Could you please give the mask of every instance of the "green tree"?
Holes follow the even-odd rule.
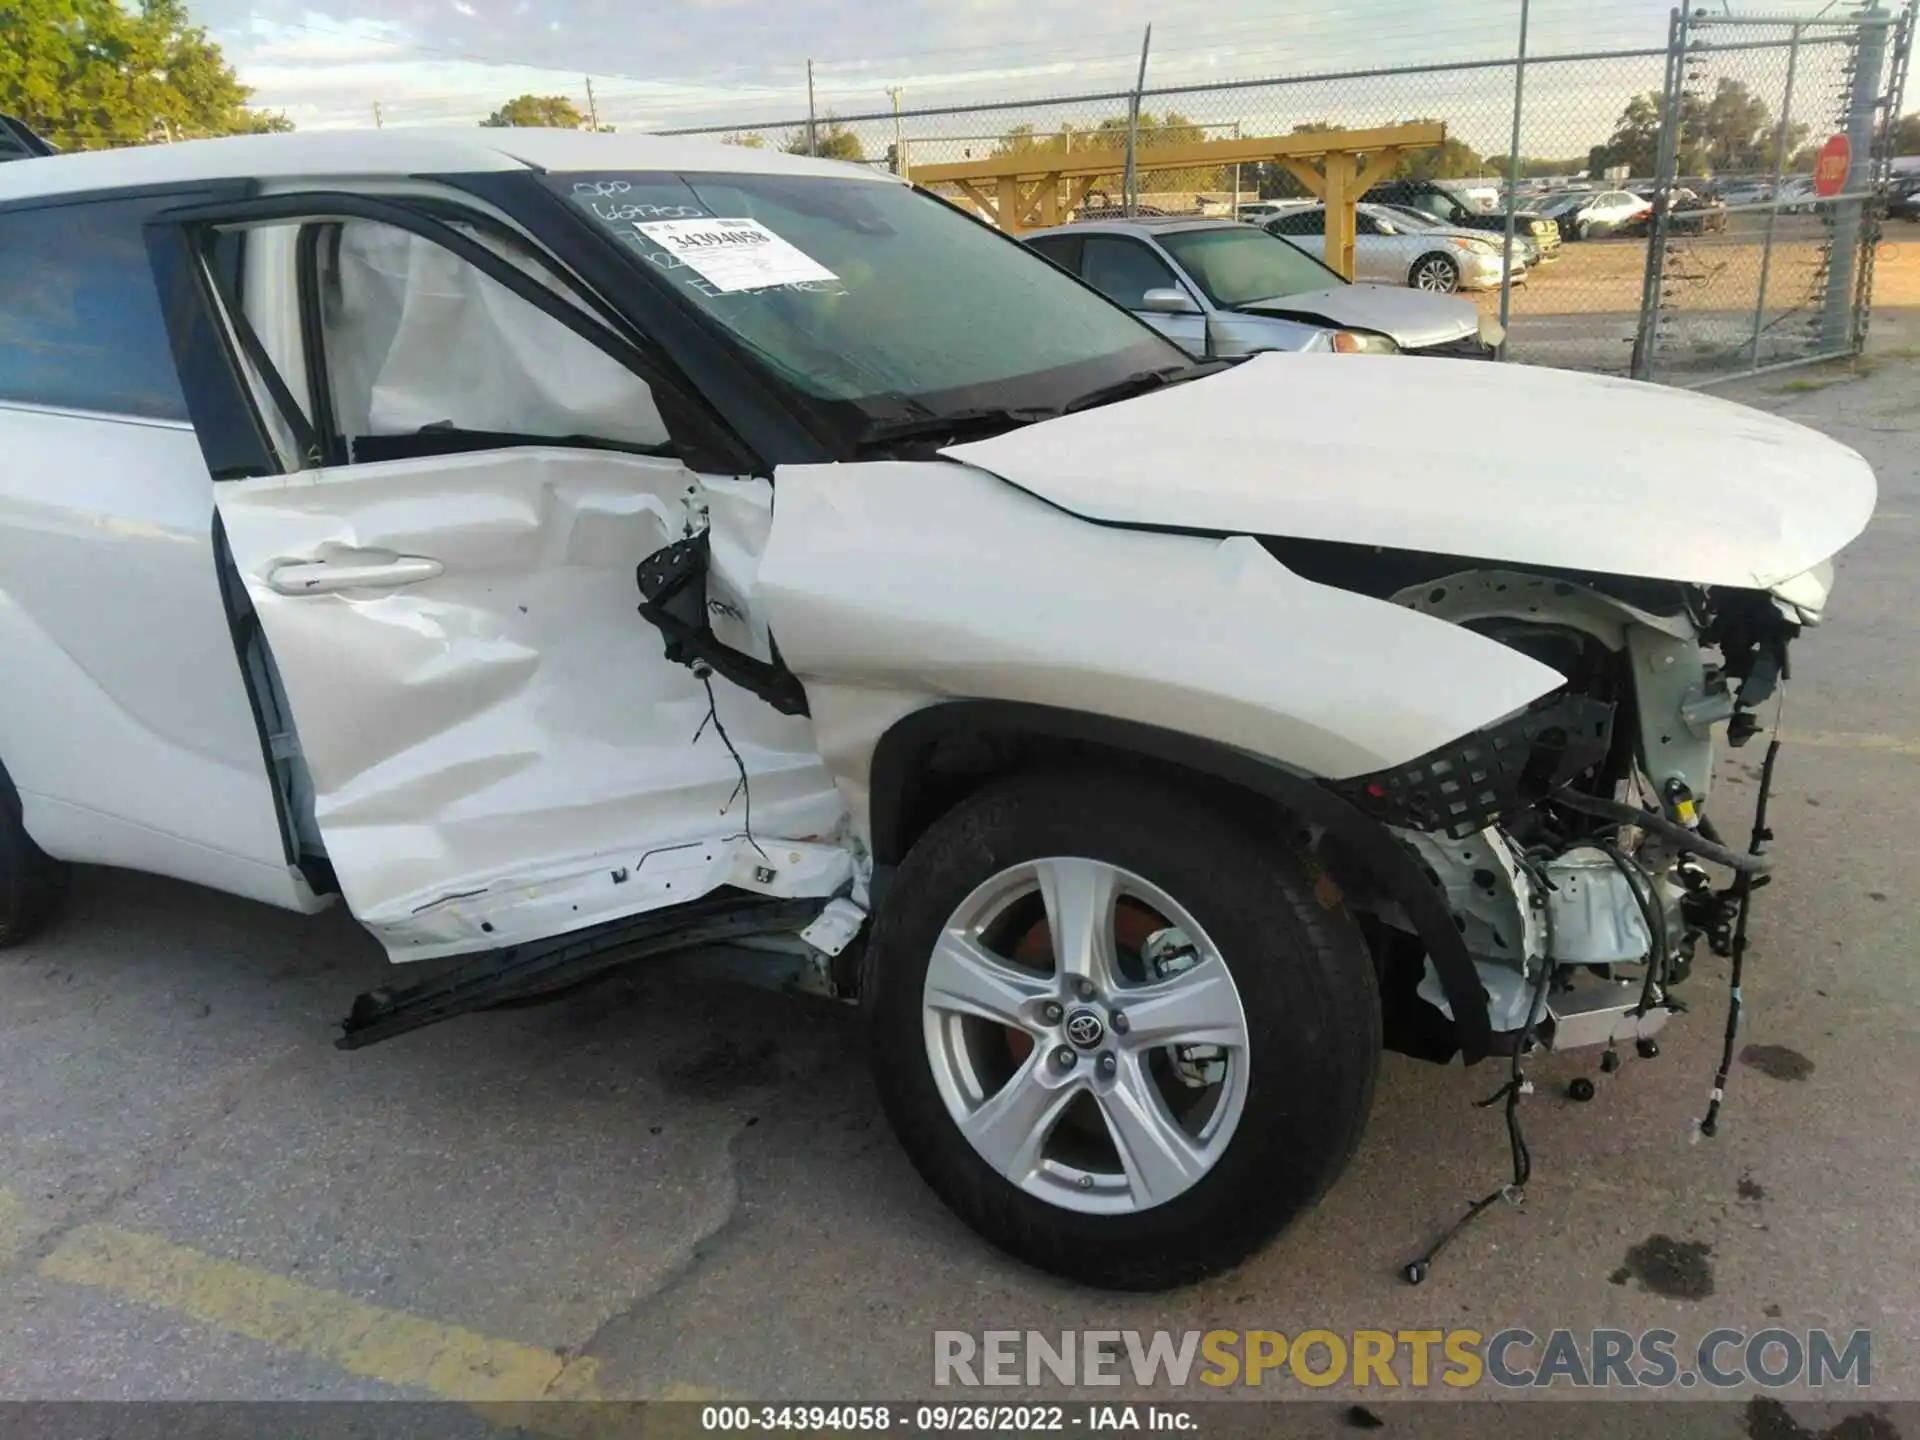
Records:
[[[1896,127],[1895,136],[1894,153],[1901,156],[1920,154],[1920,111],[1900,118]]]
[[[587,119],[569,98],[557,95],[539,96],[524,94],[507,102],[479,123],[484,128],[552,128],[587,129]]]
[[[81,149],[136,143],[152,139],[180,139],[292,129],[284,114],[248,110],[250,94],[204,29],[192,24],[182,0],[141,0],[131,9],[115,0],[7,0],[0,7],[0,106],[63,149]]]
[[[1773,170],[1781,139],[1780,130],[1766,103],[1737,80],[1721,78],[1712,97],[1688,114],[1688,138],[1702,150],[1707,165],[1716,172],[1763,172]],[[1788,124],[1783,151],[1790,156],[1801,147],[1811,129],[1806,124]]]
[[[1394,179],[1436,180],[1472,177],[1488,173],[1488,162],[1462,140],[1449,136],[1439,146],[1404,152],[1385,178]],[[1438,123],[1429,116],[1415,120],[1397,123]]]
[[[856,162],[864,160],[864,150],[858,135],[845,127],[836,120],[831,119],[815,126],[815,142],[811,153],[821,158]],[[806,155],[810,153],[807,133],[804,128],[793,133],[782,148],[789,154]]]
[[[755,133],[745,132],[731,132],[720,137],[720,143],[745,148],[764,149],[767,143],[765,137]]]
[[[1631,97],[1627,102],[1611,136],[1589,152],[1586,167],[1590,175],[1597,176],[1609,168],[1624,165],[1636,176],[1652,176],[1656,171],[1662,120],[1661,96],[1655,91]],[[1695,167],[1682,161],[1682,171],[1692,174]]]
[[[1149,164],[1150,151],[1162,148],[1206,141],[1207,131],[1178,112],[1169,111],[1159,116],[1144,110],[1139,115],[1137,165]],[[1163,170],[1141,170],[1138,179],[1138,190],[1164,193],[1218,189],[1224,184],[1220,167],[1195,167]],[[1129,123],[1123,115],[1103,119],[1089,135],[1089,146],[1125,151]],[[1110,183],[1119,185],[1124,176],[1113,176]]]
[[[1707,99],[1685,93],[1681,98],[1676,172],[1682,175],[1765,172],[1773,168],[1781,135],[1767,104],[1740,81],[1724,76]],[[1655,91],[1630,98],[1610,139],[1590,151],[1587,168],[1592,175],[1622,164],[1637,178],[1656,174],[1662,125],[1662,97]],[[1790,156],[1801,150],[1810,128],[1798,123],[1787,126],[1785,151]]]

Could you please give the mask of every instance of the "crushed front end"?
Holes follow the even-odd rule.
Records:
[[[1810,574],[1773,593],[1611,582],[1605,577],[1560,578],[1507,570],[1470,570],[1422,580],[1392,593],[1392,600],[1485,634],[1557,669],[1567,684],[1526,710],[1390,770],[1344,779],[1331,788],[1389,829],[1445,904],[1473,965],[1475,987],[1443,974],[1389,899],[1355,895],[1381,961],[1390,1045],[1427,1058],[1448,1059],[1459,1047],[1458,1006],[1485,1004],[1493,1054],[1537,1044],[1558,1050],[1596,1045],[1611,1070],[1627,1045],[1651,1055],[1659,1030],[1685,1006],[1679,996],[1701,946],[1726,957],[1736,953],[1743,909],[1766,878],[1764,818],[1754,833],[1725,838],[1709,816],[1717,730],[1736,748],[1756,736],[1787,678],[1787,646],[1820,612],[1827,576]]]

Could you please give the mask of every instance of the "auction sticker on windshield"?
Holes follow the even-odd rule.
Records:
[[[685,264],[720,291],[733,292],[806,282],[835,280],[837,276],[756,220],[699,218],[634,223],[638,231]]]

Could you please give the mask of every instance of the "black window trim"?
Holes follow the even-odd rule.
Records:
[[[1026,238],[1027,247],[1078,280],[1084,252],[1085,233],[1055,231]],[[1041,245],[1044,240],[1049,246],[1059,248],[1063,253],[1057,256]]]
[[[667,367],[660,357],[636,346],[626,335],[547,289],[482,244],[452,228],[442,216],[455,207],[422,205],[418,201],[325,190],[310,190],[187,206],[154,216],[148,222],[149,230],[166,226],[194,236],[194,252],[203,253],[202,236],[218,225],[358,219],[393,226],[439,245],[605,353],[647,383],[679,457],[692,468],[713,473],[757,473],[762,463],[705,400]],[[457,218],[491,224],[487,217],[462,212]],[[547,267],[572,288],[563,268]],[[290,415],[289,422],[298,432],[301,423]]]

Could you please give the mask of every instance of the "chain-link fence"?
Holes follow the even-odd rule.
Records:
[[[1796,356],[1811,296],[1828,294],[1833,215],[1810,204],[1817,144],[1844,124],[1854,86],[1857,26],[1717,27],[1710,43],[1696,33],[1682,60],[1677,17],[1674,35],[1650,35],[1646,48],[1531,55],[1517,94],[1515,57],[1310,74],[1205,86],[1145,87],[1138,93],[1136,211],[1234,215],[1253,202],[1304,196],[1304,186],[1278,163],[1156,170],[1152,152],[1161,145],[1439,120],[1448,128],[1445,146],[1407,155],[1394,172],[1394,209],[1362,217],[1355,249],[1356,279],[1410,284],[1415,235],[1434,235],[1430,245],[1504,249],[1505,211],[1515,210],[1516,254],[1509,285],[1468,294],[1488,315],[1506,314],[1509,358],[1600,371],[1681,374],[1687,354],[1725,357],[1740,343],[1745,366]],[[911,174],[918,167],[1022,154],[1126,149],[1134,92],[1122,90],[958,106],[799,116],[774,123],[669,131],[859,160]],[[1082,215],[1128,202],[1119,170],[1088,188]],[[1882,75],[1902,79],[1913,5],[1909,0]],[[1685,135],[1662,174],[1663,134]],[[1871,263],[1847,267],[1855,286],[1871,280]],[[1517,184],[1507,184],[1517,133]],[[1756,308],[1764,340],[1753,345]]]
[[[1722,225],[1707,232],[1684,224],[1688,211],[1676,207],[1654,224],[1635,373],[1682,383],[1710,382],[1726,375],[1852,353],[1863,339],[1878,232],[1877,198],[1887,178],[1893,101],[1904,74],[1913,10],[1901,16],[1873,9],[1839,17],[1799,20],[1720,14],[1676,15],[1660,164],[1661,189],[1685,196],[1710,173],[1725,205]],[[1741,106],[1749,112],[1733,137],[1715,121]],[[1746,124],[1764,117],[1771,128]]]

